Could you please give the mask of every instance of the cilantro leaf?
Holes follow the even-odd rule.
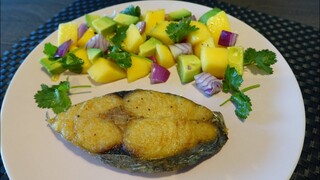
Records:
[[[34,98],[39,108],[52,108],[52,110],[57,114],[66,111],[71,105],[71,101],[69,97],[69,92],[70,86],[68,81],[63,81],[58,84],[60,85],[54,85],[50,87],[44,84],[41,85],[41,90],[38,91],[34,96]]]
[[[111,42],[116,46],[121,47],[121,45],[123,41],[126,37],[126,32],[128,28],[128,26],[120,26],[120,27],[116,29],[116,32],[115,37],[114,35],[111,39]]]
[[[56,52],[58,48],[58,47],[53,45],[50,43],[46,43],[44,46],[44,48],[43,53],[49,57],[50,59],[54,59],[56,57],[54,57]]]
[[[242,76],[238,74],[236,69],[234,68],[230,68],[230,66],[227,66],[227,68],[225,72],[225,76],[223,80],[223,92],[230,92],[239,91],[239,87],[240,87],[243,81],[243,80]]]
[[[183,18],[181,21],[177,22],[173,22],[168,25],[166,29],[166,33],[169,35],[170,39],[174,41],[176,43],[180,42],[190,33],[199,29],[195,26],[191,26],[190,23],[191,23],[191,19],[189,18]]]
[[[252,106],[250,98],[242,92],[240,91],[236,91],[238,92],[233,93],[231,97],[231,101],[235,104],[236,108],[235,113],[240,119],[246,119],[249,115],[250,111],[252,111]]]
[[[133,5],[129,5],[129,6],[120,12],[120,13],[134,16],[140,17],[141,13],[141,10],[139,6],[134,7]]]
[[[109,58],[113,59],[116,63],[118,65],[122,68],[127,68],[131,67],[132,63],[131,58],[131,54],[123,50],[116,46],[111,46],[110,48],[111,50],[108,55]]]
[[[65,69],[67,69],[72,72],[80,74],[81,73],[83,68],[82,65],[85,62],[80,58],[79,58],[75,55],[72,53],[68,53],[67,55],[62,58],[61,58],[57,61],[60,61]]]
[[[257,51],[256,50],[252,48],[249,48],[245,51],[244,56],[244,65],[251,65],[251,64],[255,65],[260,69],[264,71],[269,74],[273,74],[273,70],[270,66],[277,62],[275,53],[269,50],[265,50]]]

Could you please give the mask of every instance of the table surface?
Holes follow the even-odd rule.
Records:
[[[231,5],[229,0],[222,0],[215,3],[226,8],[228,13],[242,20],[250,25],[269,39],[279,50],[285,58],[292,69],[299,83],[303,95],[306,112],[306,132],[304,146],[299,162],[291,179],[320,179],[319,170],[319,137],[320,87],[319,29],[319,0],[307,0],[303,1],[293,0],[271,0],[263,2],[259,0],[232,0],[232,4],[237,6]],[[26,56],[41,40],[55,30],[54,22],[61,22],[61,16],[66,16],[65,11],[75,9],[66,9],[68,6],[77,7],[79,3],[75,5],[74,0],[55,1],[53,0],[1,0],[1,60],[0,65],[1,69],[0,80],[1,104],[5,90],[15,71]],[[261,19],[274,20],[278,25],[276,30],[268,27],[267,23],[249,19],[253,15],[264,17]],[[1,162],[0,165],[0,179],[8,179],[7,174]],[[202,3],[217,2],[214,0],[190,0],[190,1]],[[117,2],[122,2],[122,0],[111,0],[105,1],[101,0],[102,4],[107,4]],[[75,15],[65,18],[70,20],[81,14],[75,13]],[[241,13],[250,12],[248,16]],[[89,10],[85,7],[81,7],[85,11]],[[282,32],[286,32],[283,34],[277,34]],[[88,3],[83,1],[84,4]]]
[[[22,38],[27,36],[34,30],[51,18],[57,13],[74,1],[75,0],[65,0],[61,1],[51,0],[1,0],[1,54],[7,50],[9,50],[12,45]],[[266,13],[275,16],[295,21],[307,25],[319,28],[319,0],[269,0],[265,1],[259,0],[221,0],[221,1],[234,4],[239,6]]]

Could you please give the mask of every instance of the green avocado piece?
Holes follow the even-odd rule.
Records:
[[[40,59],[40,63],[47,71],[49,73],[52,75],[60,74],[66,70],[63,66],[62,63],[59,62],[54,60],[50,60],[48,57],[44,57]]]
[[[189,17],[193,14],[188,10],[183,8],[182,9],[174,11],[169,13],[168,15],[170,19],[170,20],[177,21],[187,17]]]
[[[159,40],[153,37],[152,37],[139,46],[139,54],[140,56],[149,57],[153,55],[154,55],[156,47],[156,44],[161,44],[163,43]]]
[[[90,48],[86,50],[88,51],[87,52],[88,58],[92,64],[96,61],[95,60],[99,59],[98,58],[103,56],[103,53],[101,49],[95,48]]]
[[[105,36],[111,33],[115,32],[117,25],[117,23],[112,19],[106,16],[102,17],[101,17],[92,21],[93,28],[97,31],[96,32],[104,36]]]
[[[94,28],[93,27],[92,22],[95,20],[100,18],[100,16],[95,14],[86,14],[85,17],[85,21],[88,27]]]
[[[209,18],[216,15],[217,14],[221,11],[222,11],[222,10],[218,8],[214,8],[210,10],[205,13],[200,17],[198,21],[204,24],[206,24]]]
[[[135,24],[139,21],[139,17],[125,14],[120,13],[116,15],[113,20],[117,22],[120,25],[125,26],[129,26],[131,24]]]
[[[194,76],[200,73],[201,71],[201,62],[199,58],[197,56],[193,55],[181,55],[179,56],[178,57],[177,64],[178,72],[180,79],[182,83],[188,83],[194,80]]]

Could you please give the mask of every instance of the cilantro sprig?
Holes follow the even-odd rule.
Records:
[[[69,71],[80,74],[82,72],[83,68],[82,66],[84,62],[82,59],[77,57],[77,56],[72,53],[68,53],[67,55],[57,60],[57,61],[61,62],[64,68],[69,70]]]
[[[58,47],[53,45],[54,44],[48,43],[47,42],[44,46],[44,48],[43,53],[49,57],[51,59],[55,59],[55,54],[58,49]]]
[[[115,35],[111,38],[111,42],[115,45],[113,46],[121,47],[121,45],[123,41],[126,37],[126,32],[128,28],[128,26],[121,26],[117,28],[116,31]]]
[[[226,101],[219,106],[221,106],[230,100],[232,102],[233,102],[236,107],[235,112],[238,118],[242,119],[246,119],[249,115],[249,114],[252,110],[252,105],[251,100],[248,96],[243,93],[245,92],[240,90],[241,83],[242,85],[243,80],[242,76],[237,73],[236,69],[232,67],[232,68],[228,65],[226,70],[225,73],[225,77],[223,81],[223,92],[227,93],[231,93],[231,98],[230,98]]]
[[[37,91],[38,92],[34,95],[35,103],[36,101],[38,107],[40,108],[47,109],[52,109],[55,114],[59,114],[57,113],[63,112],[69,109],[72,103],[70,97],[69,98],[71,88],[79,88],[92,87],[90,86],[71,86],[70,88],[70,84],[68,80],[66,81],[62,81],[57,85],[52,85],[51,87],[45,84],[41,84],[41,90]]]
[[[58,49],[58,47],[50,43],[46,43],[44,47],[43,53],[48,56],[49,60],[54,61],[56,61],[62,64],[63,68],[72,72],[80,74],[81,73],[83,68],[82,66],[84,63],[84,61],[80,58],[75,55],[75,54],[70,52],[65,55],[66,56],[60,57],[55,57],[56,52]]]
[[[266,49],[264,50],[257,51],[253,48],[248,48],[244,53],[244,64],[245,66],[250,65],[255,65],[260,69],[264,71],[269,74],[272,74],[273,72],[271,65],[275,64],[277,62],[275,53],[271,51]]]
[[[191,19],[189,18],[184,18],[178,22],[172,22],[168,25],[166,29],[166,33],[168,34],[170,38],[173,42],[178,43],[182,41],[188,34],[199,29],[195,26],[194,25],[192,26],[190,25],[191,21]]]
[[[128,52],[121,49],[120,47],[116,46],[110,46],[109,48],[110,52],[108,53],[107,57],[111,58],[116,64],[122,68],[126,69],[127,68],[131,67],[132,63],[131,58],[131,54]]]
[[[129,5],[128,7],[121,11],[120,12],[120,13],[134,16],[139,17],[140,17],[141,13],[141,10],[139,6],[136,6],[136,7],[132,5]]]

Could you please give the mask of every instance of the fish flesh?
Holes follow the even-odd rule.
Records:
[[[100,97],[96,97],[81,103],[73,105],[66,111],[58,114],[53,118],[47,120],[50,126],[53,130],[61,135],[64,139],[86,151],[106,164],[121,169],[132,172],[151,173],[157,173],[169,171],[180,170],[187,167],[192,167],[209,158],[219,152],[228,140],[227,130],[221,113],[212,111],[207,108],[179,95],[151,90],[135,89],[137,90],[114,92]]]

